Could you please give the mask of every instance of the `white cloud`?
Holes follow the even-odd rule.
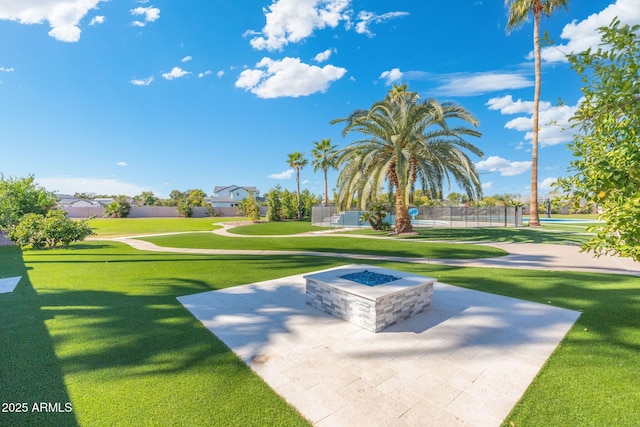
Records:
[[[144,27],[148,23],[156,21],[160,16],[160,9],[150,6],[148,7],[138,7],[130,10],[130,13],[134,16],[142,16],[144,20],[136,20],[132,22],[132,25],[140,27]]]
[[[78,25],[82,18],[91,10],[97,8],[98,3],[106,0],[31,0],[9,1],[0,1],[0,20],[5,20],[16,21],[22,24],[40,24],[47,20],[51,27],[51,29],[48,34],[58,40],[66,42],[77,42],[80,38],[81,31]]]
[[[241,72],[234,86],[250,91],[261,98],[295,97],[304,96],[319,92],[325,92],[328,88],[330,83],[343,77],[346,72],[346,69],[329,65],[322,67],[315,66],[302,63],[299,58],[286,57],[280,61],[264,57],[256,66],[256,69],[248,69]]]
[[[223,77],[225,73],[223,70],[221,70],[217,72],[216,75],[219,78]]]
[[[180,62],[187,62],[192,60],[193,59],[192,56],[186,56],[180,60],[182,61]]]
[[[274,0],[268,9],[264,9],[266,24],[260,33],[261,35],[250,40],[250,44],[256,49],[278,50],[290,43],[296,43],[310,36],[314,31],[328,27],[335,28],[340,21],[349,19],[345,12],[351,0]],[[252,31],[247,31],[246,35],[256,34]]]
[[[50,191],[61,193],[72,194],[76,192],[115,195],[122,194],[130,196],[134,196],[150,189],[138,185],[124,182],[117,179],[85,178],[57,177],[37,178],[38,184]]]
[[[119,166],[124,167],[128,166],[128,164],[126,162],[122,161],[120,162],[115,163]]]
[[[319,53],[314,57],[314,61],[318,62],[319,63],[327,61],[330,57],[336,50],[334,49],[328,49],[324,51]]]
[[[593,14],[581,21],[573,21],[565,26],[560,36],[567,43],[542,48],[541,53],[542,59],[549,62],[567,62],[566,54],[583,52],[589,48],[596,49],[601,42],[600,35],[598,28],[609,25],[616,16],[624,26],[626,24],[633,25],[640,24],[640,8],[637,0],[617,0],[615,3],[611,4],[599,13]],[[528,57],[533,58],[533,53],[530,53]]]
[[[358,14],[357,21],[358,21],[355,27],[355,31],[360,34],[364,34],[372,38],[375,34],[370,31],[369,27],[371,23],[379,24],[391,19],[392,19],[409,15],[409,12],[391,12],[378,15],[372,12],[366,11],[362,11]]]
[[[478,170],[486,170],[490,172],[499,172],[501,176],[513,176],[521,174],[530,169],[532,162],[530,161],[524,161],[520,162],[507,160],[498,156],[491,156],[484,160],[475,163]]]
[[[199,78],[202,78],[213,73],[212,72],[211,70],[207,70],[203,72],[200,72],[198,75]]]
[[[6,68],[8,67],[0,66],[0,72],[13,72],[14,70],[14,68],[12,67]]]
[[[94,16],[89,23],[90,27],[91,26],[98,24],[101,24],[105,22],[105,17],[103,16]]]
[[[491,189],[493,186],[493,182],[491,181],[480,184],[482,189],[484,190],[482,191],[487,191]]]
[[[388,71],[384,71],[379,77],[379,79],[384,79],[386,80],[385,84],[387,85],[391,85],[393,83],[401,80],[404,74],[401,72],[399,68],[395,68],[393,69]]]
[[[534,86],[534,81],[519,73],[493,72],[482,72],[478,73],[460,73],[439,77],[444,83],[435,89],[437,93],[450,96],[472,96],[509,89],[519,89]]]
[[[294,169],[290,169],[282,172],[269,175],[266,177],[273,179],[279,179],[281,180],[286,179],[290,179],[294,176],[295,172]]]
[[[557,180],[557,178],[556,178],[548,177],[550,178],[546,178],[541,182],[540,182],[538,186],[539,190],[548,191],[553,189],[553,185]]]
[[[553,106],[548,102],[540,102],[539,115],[539,124],[538,141],[541,146],[550,146],[572,141],[575,131],[571,126],[569,120],[575,113],[577,106],[569,106],[565,105]],[[514,102],[511,94],[503,97],[490,99],[486,104],[492,110],[498,110],[503,114],[513,114],[524,113],[530,115],[525,117],[518,117],[509,121],[505,124],[505,128],[520,131],[526,131],[525,139],[530,140],[534,139],[532,131],[533,127],[532,115],[533,111],[533,103],[529,101],[523,101],[520,99]]]
[[[154,78],[155,77],[151,76],[145,79],[133,79],[129,82],[133,85],[138,86],[147,86],[151,84],[154,80]]]
[[[162,77],[168,80],[170,80],[183,77],[184,76],[191,74],[191,72],[187,71],[184,70],[179,67],[174,67],[170,72],[164,73],[163,72]]]

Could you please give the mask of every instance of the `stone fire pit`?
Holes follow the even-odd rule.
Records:
[[[306,280],[306,300],[307,304],[373,332],[379,332],[387,327],[421,312],[430,307],[435,279],[394,270],[359,264],[355,264],[304,276]]]

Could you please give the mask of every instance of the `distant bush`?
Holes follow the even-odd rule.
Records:
[[[210,217],[218,217],[222,216],[222,211],[213,207],[211,204],[207,204],[205,211],[206,211],[206,215]]]
[[[126,196],[117,196],[112,203],[111,203],[106,207],[104,215],[105,217],[120,218],[126,218],[130,213],[132,206]]]
[[[188,201],[184,200],[183,200],[179,202],[178,203],[176,207],[178,214],[178,216],[185,217],[183,218],[193,217],[192,216],[194,212],[194,206],[189,203]]]
[[[16,226],[10,228],[7,236],[20,247],[30,246],[35,249],[52,248],[58,246],[66,247],[72,242],[84,240],[88,236],[94,234],[89,225],[87,220],[74,221],[68,218],[66,212],[58,210],[51,210],[46,215],[31,213],[24,215]]]

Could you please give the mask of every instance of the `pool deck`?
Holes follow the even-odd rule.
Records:
[[[520,398],[544,363],[579,316],[579,312],[456,287],[440,283],[435,283],[432,308],[375,334],[306,305],[303,274],[273,280],[180,297],[180,302],[213,333],[227,345],[277,392],[313,424],[319,426],[499,426]]]

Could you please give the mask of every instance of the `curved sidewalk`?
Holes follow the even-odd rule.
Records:
[[[640,277],[640,262],[635,262],[629,259],[610,256],[595,258],[592,254],[581,252],[578,246],[546,244],[502,243],[488,243],[466,242],[470,244],[478,244],[495,247],[506,251],[510,254],[502,257],[475,259],[444,259],[413,257],[399,257],[388,255],[349,254],[334,252],[306,251],[271,250],[241,250],[181,248],[163,247],[138,239],[142,237],[149,237],[153,235],[133,236],[94,240],[110,240],[125,243],[136,249],[145,251],[219,255],[300,255],[330,257],[350,259],[371,260],[428,264],[436,264],[465,267],[504,268],[588,272],[599,273],[632,275]],[[238,235],[218,230],[218,234],[237,237]],[[164,233],[153,236],[179,233]],[[369,238],[365,236],[358,237]]]

